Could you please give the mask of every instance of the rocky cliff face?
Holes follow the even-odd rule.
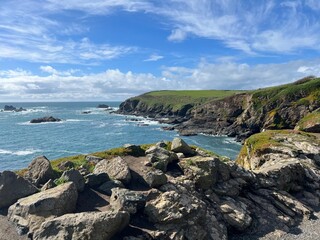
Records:
[[[235,136],[242,140],[255,133],[261,132],[264,129],[293,129],[302,118],[320,107],[320,79],[310,78],[305,78],[294,83],[270,88],[256,90],[238,94],[192,106],[192,104],[184,106],[180,109],[175,111],[161,104],[149,106],[142,98],[136,99],[130,99],[121,104],[120,108],[120,112],[126,114],[131,114],[155,117],[171,117],[171,122],[178,123],[184,122],[176,127],[182,135],[190,135],[199,133],[218,134],[231,136]],[[175,118],[178,118],[175,122]]]

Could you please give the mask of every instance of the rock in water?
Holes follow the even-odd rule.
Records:
[[[51,179],[55,177],[55,174],[52,168],[50,161],[44,156],[41,156],[36,158],[32,161],[28,167],[28,170],[25,176],[30,179],[35,185],[39,186],[40,184],[44,184]]]
[[[125,184],[129,183],[131,179],[131,174],[128,165],[123,158],[119,157],[115,157],[117,158],[109,159],[105,159],[97,163],[93,172],[94,174],[105,173],[112,179],[118,180],[124,183]]]
[[[0,174],[0,208],[8,207],[11,205],[19,199],[33,194],[37,192],[38,192],[38,190],[35,186],[25,179],[24,178],[17,175],[13,172],[9,171],[5,171],[1,173]]]
[[[90,212],[71,214],[67,214],[53,219],[45,222],[42,224],[39,230],[35,232],[33,240],[49,240],[64,239],[81,240],[85,239],[100,240],[106,240],[110,239],[113,235],[120,231],[128,225],[130,217],[129,213],[122,211],[117,212],[113,211],[114,212]]]
[[[10,206],[8,212],[8,219],[16,224],[18,229],[20,229],[22,233],[32,233],[39,228],[42,223],[46,220],[69,213],[75,211],[78,194],[76,187],[74,183],[69,182],[58,186],[35,194],[28,197],[23,198],[19,199],[16,203]]]
[[[99,108],[111,108],[106,104],[100,104],[96,107]]]
[[[31,120],[30,123],[35,123],[50,122],[59,122],[62,120],[58,118],[54,118],[53,116],[48,116],[50,117],[45,117],[34,119]]]

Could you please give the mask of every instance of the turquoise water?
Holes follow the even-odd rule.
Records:
[[[104,110],[96,108],[97,105],[103,103],[115,108],[119,106],[120,102],[84,102],[82,103],[4,103],[0,104],[0,110],[7,104],[28,109],[24,112],[0,112],[0,172],[7,169],[14,170],[24,168],[31,162],[33,158],[40,155],[44,155],[50,160],[66,156],[89,153],[108,149],[121,146],[127,143],[136,144],[151,143],[163,140],[170,140],[179,135],[175,131],[163,131],[160,123],[139,117],[139,122],[130,120],[134,117],[114,114]],[[233,159],[238,155],[241,146],[231,138],[200,135],[198,136],[182,137],[187,143],[197,145]],[[34,118],[44,117],[45,116],[53,116],[62,119],[62,122],[52,123],[30,124],[29,121]],[[82,114],[83,111],[91,111],[91,114]]]

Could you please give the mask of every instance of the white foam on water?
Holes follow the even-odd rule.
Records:
[[[10,155],[23,156],[29,155],[39,152],[40,152],[42,151],[38,149],[34,149],[30,148],[32,149],[27,149],[15,151],[8,150],[4,149],[0,149],[0,154]]]

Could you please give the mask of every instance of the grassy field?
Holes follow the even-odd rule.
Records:
[[[244,92],[239,90],[182,90],[180,91],[169,90],[165,91],[157,91],[149,92],[139,96],[132,98],[137,99],[149,106],[158,106],[162,105],[166,108],[170,108],[174,111],[178,110],[184,106],[188,104],[197,105],[214,100],[221,99],[233,95]]]

